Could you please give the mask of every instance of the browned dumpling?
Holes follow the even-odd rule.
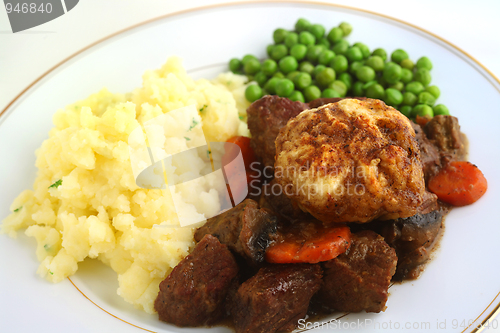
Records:
[[[282,187],[284,193],[298,203],[300,208],[324,222],[367,222],[376,218],[389,219],[413,216],[422,202],[425,188],[419,149],[415,137],[415,133],[408,119],[398,111],[379,100],[369,99],[363,100],[345,99],[336,103],[328,104],[318,108],[304,111],[290,120],[280,132],[276,140],[275,179]]]

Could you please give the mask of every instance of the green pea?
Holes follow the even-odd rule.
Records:
[[[298,71],[291,71],[293,72],[289,72],[286,76],[286,78],[292,81],[293,82],[295,77],[301,73]]]
[[[273,39],[276,45],[284,42],[285,39],[289,32],[287,30],[280,28],[279,28],[275,30],[273,34]]]
[[[312,81],[311,75],[310,74],[305,72],[302,72],[296,76],[295,77],[293,81],[294,84],[297,89],[302,90],[311,85]]]
[[[347,58],[343,55],[336,55],[332,60],[330,63],[330,67],[332,67],[335,71],[337,73],[342,73],[348,70],[348,62]]]
[[[401,82],[406,83],[404,84],[411,82],[413,79],[413,72],[410,70],[406,68],[402,68],[401,75]]]
[[[354,97],[361,97],[365,95],[365,92],[363,88],[363,82],[358,81],[354,83],[352,87],[352,93]]]
[[[385,91],[385,102],[389,105],[393,106],[397,106],[402,103],[403,99],[403,96],[401,92],[395,89],[391,88],[387,88]]]
[[[274,73],[273,76],[274,77],[281,79],[285,78],[285,75],[281,72],[277,71],[279,72]]]
[[[276,94],[276,90],[275,90],[277,82],[282,79],[275,77],[271,77],[264,86],[264,89],[270,93],[268,94]]]
[[[364,82],[363,89],[366,91],[371,85],[376,84],[377,84],[377,81],[376,80],[372,80],[370,81],[369,81],[365,83]]]
[[[435,104],[436,98],[430,93],[426,91],[422,92],[418,95],[418,103],[421,104],[426,104],[432,106]]]
[[[375,83],[371,85],[366,89],[366,97],[372,98],[375,99],[384,99],[385,95],[385,91],[383,87],[379,84],[377,83]]]
[[[307,46],[314,45],[316,41],[316,39],[314,36],[314,35],[307,31],[302,31],[299,35],[299,42]]]
[[[439,98],[440,94],[440,90],[437,86],[433,85],[431,86],[427,86],[425,89],[425,90],[433,95],[436,99]]]
[[[262,64],[261,69],[264,74],[268,76],[270,76],[274,74],[277,71],[278,67],[277,62],[271,59],[266,59]]]
[[[433,107],[433,111],[434,115],[450,115],[449,110],[446,106],[442,104],[439,104]]]
[[[300,63],[299,67],[299,71],[312,75],[313,72],[315,68],[313,64],[307,61],[304,61]]]
[[[303,18],[299,18],[296,23],[295,26],[295,31],[299,33],[303,31],[304,31],[308,30],[311,25],[311,24],[308,20]]]
[[[392,88],[398,90],[398,91],[402,91],[404,88],[404,83],[400,81],[398,82],[397,82],[389,86],[388,88]]]
[[[403,98],[402,105],[412,106],[416,104],[418,100],[417,96],[414,93],[407,91],[403,93]]]
[[[372,53],[373,56],[380,56],[385,62],[387,59],[387,55],[386,51],[382,48],[376,48]]]
[[[384,61],[381,56],[373,55],[375,56],[371,56],[367,59],[365,64],[373,69],[378,72],[379,71],[383,71],[383,70],[385,66]]]
[[[429,72],[433,67],[432,63],[428,57],[424,56],[420,58],[419,58],[416,64],[417,69],[423,68],[428,70]]]
[[[333,51],[338,55],[344,55],[347,51],[349,48],[349,44],[346,40],[342,39],[338,42],[333,45],[332,50]]]
[[[275,45],[271,51],[271,55],[270,56],[273,60],[277,61],[284,57],[288,54],[288,48],[283,44],[277,44],[279,45]]]
[[[349,70],[351,74],[356,75],[358,69],[363,66],[363,62],[357,61],[350,63],[350,67]]]
[[[250,102],[253,102],[259,99],[263,96],[263,92],[261,88],[257,85],[254,84],[250,85],[245,89],[245,95],[246,99]]]
[[[391,55],[391,60],[396,63],[399,64],[400,64],[402,60],[410,58],[409,57],[407,53],[407,52],[401,49],[398,49],[394,51],[393,52]]]
[[[248,61],[253,60],[257,60],[258,62],[258,58],[256,56],[249,54],[248,54],[244,56],[241,61],[243,65],[244,66]]]
[[[290,32],[285,38],[284,40],[284,44],[290,49],[293,46],[297,44],[298,44],[299,38],[298,34],[294,32]]]
[[[431,75],[428,69],[424,68],[417,68],[417,71],[415,72],[414,77],[415,81],[421,82],[424,86],[427,86],[431,81]]]
[[[322,91],[321,96],[323,98],[338,98],[342,97],[336,90],[329,88],[326,89]]]
[[[308,31],[314,35],[316,39],[318,39],[322,38],[325,34],[325,27],[322,25],[318,24],[314,24],[309,27]]]
[[[298,69],[298,64],[297,59],[296,59],[292,56],[285,56],[280,60],[278,64],[281,71],[285,74],[289,73]]]
[[[266,49],[267,54],[270,58],[271,57],[271,53],[273,49],[276,46],[273,44],[269,44]]]
[[[325,87],[334,81],[336,77],[336,73],[335,72],[332,68],[328,67],[326,67],[326,68],[319,72],[318,73],[315,77],[316,81],[317,81],[318,85]]]
[[[324,49],[319,55],[318,59],[318,63],[320,64],[327,65],[332,61],[335,56],[335,54],[333,51],[326,49]]]
[[[268,77],[261,71],[257,73],[254,76],[253,80],[258,83],[260,87],[263,87],[267,81],[268,79]]]
[[[327,66],[319,64],[321,65],[317,65],[314,69],[312,76],[314,78],[316,78],[317,74],[326,68],[326,67]]]
[[[339,27],[342,31],[343,32],[343,36],[346,37],[351,33],[353,28],[350,23],[345,22],[341,22],[343,23],[340,23]]]
[[[305,102],[304,96],[301,91],[294,90],[288,97],[288,99],[293,100],[291,101],[296,101]]]
[[[354,47],[349,48],[345,54],[346,58],[350,61],[348,62],[360,61],[363,59],[363,55],[361,51],[357,46],[352,46]]]
[[[250,59],[244,64],[243,68],[245,73],[248,74],[252,75],[260,71],[261,70],[261,66],[260,62],[256,59]]]
[[[335,90],[340,96],[338,97],[345,97],[347,93],[347,87],[345,83],[343,81],[339,80],[336,80],[334,81],[328,85],[328,88]]]
[[[411,71],[414,67],[414,65],[413,61],[407,58],[408,59],[403,59],[400,64],[402,68],[405,68]]]
[[[383,76],[378,76],[376,79],[377,82],[385,88],[387,88],[388,84],[384,78]]]
[[[423,104],[419,104],[415,106],[414,106],[412,110],[411,115],[412,118],[416,118],[417,115],[423,117],[428,117],[432,118],[434,116],[433,109],[428,105]]]
[[[317,45],[323,45],[328,49],[330,48],[331,44],[326,37],[324,37],[320,38],[317,42]]]
[[[305,45],[301,44],[296,44],[292,46],[290,50],[290,55],[296,59],[298,61],[304,59],[307,53],[307,48]]]
[[[312,45],[308,47],[306,58],[310,61],[314,63],[318,61],[319,55],[324,51],[325,47],[322,45]]]
[[[229,68],[231,72],[236,73],[242,68],[242,64],[240,60],[236,58],[232,58],[229,63]]]
[[[332,43],[334,43],[334,44],[338,42],[344,37],[343,30],[339,27],[335,27],[331,29],[327,36],[328,40]]]
[[[346,86],[348,91],[349,90],[350,90],[352,86],[353,80],[352,76],[349,73],[345,72],[343,73],[342,73],[338,76],[338,80],[342,81]],[[334,69],[335,71],[335,68]],[[337,74],[337,71],[336,72]]]
[[[367,45],[363,43],[359,42],[358,42],[353,45],[354,47],[358,47],[362,53],[363,57],[363,59],[367,59],[370,55],[370,51]]]
[[[275,87],[276,93],[278,96],[282,97],[286,97],[290,95],[294,90],[294,85],[292,81],[288,79],[282,79],[277,82]]]
[[[392,65],[387,64],[384,69],[383,72],[383,76],[385,80],[388,84],[393,84],[397,82],[401,79],[402,73],[402,67],[396,64]]]
[[[408,118],[410,118],[410,116],[412,112],[412,107],[408,105],[405,105],[401,107],[400,106],[399,111]]]
[[[413,81],[409,83],[405,86],[406,91],[411,92],[416,95],[420,94],[423,90],[424,92],[424,87],[421,82],[415,81]]]
[[[321,97],[321,91],[318,87],[314,85],[311,85],[304,89],[304,95],[306,102],[309,102],[313,100]]]
[[[362,66],[356,70],[356,77],[361,81],[366,82],[371,81],[375,79],[376,74],[373,68],[366,66]]]

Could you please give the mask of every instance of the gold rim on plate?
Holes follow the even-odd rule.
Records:
[[[465,56],[467,60],[470,60],[490,76],[490,78],[482,72],[475,68],[500,94],[500,81],[494,74],[475,58],[457,46],[433,33],[418,26],[390,16],[368,10],[343,5],[313,1],[290,0],[286,1],[274,0],[270,1],[260,0],[256,1],[246,1],[209,5],[178,11],[147,20],[116,32],[93,43],[64,59],[44,73],[29,85],[14,98],[0,113],[0,118],[17,101],[30,89],[48,75],[65,63],[94,46],[123,33],[156,21],[179,15],[211,9],[244,5],[281,4],[294,4],[318,6],[322,6],[359,12],[383,18],[389,21],[397,22],[405,26],[421,31],[426,38],[430,36],[446,44],[461,55]],[[465,333],[468,329],[472,329],[469,333],[479,333],[485,328],[486,323],[495,318],[500,312],[500,291],[482,312],[475,318],[473,322],[459,333]],[[157,332],[139,326],[122,319],[106,310],[93,301],[79,289],[69,276],[68,279],[75,288],[89,301],[104,312],[117,319],[132,326],[153,333]],[[476,323],[492,305],[493,309],[481,322]],[[493,84],[492,79],[499,85]],[[337,319],[346,315],[345,314]]]

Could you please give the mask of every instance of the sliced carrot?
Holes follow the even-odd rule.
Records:
[[[429,190],[437,195],[439,199],[454,206],[463,206],[471,204],[477,201],[487,191],[487,182],[483,174],[476,166],[469,162],[461,161],[455,161],[449,163],[445,168],[441,169],[439,173],[430,179],[428,184]]]
[[[240,148],[244,162],[246,170],[250,170],[250,167],[252,163],[257,161],[257,158],[250,144],[251,139],[247,137],[241,136],[236,136],[227,140],[226,142],[236,144]],[[238,151],[235,146],[226,144],[225,147],[226,151],[222,158],[223,165],[226,165],[236,157],[238,153]]]
[[[349,248],[351,241],[351,236],[349,227],[343,225],[332,227],[325,227],[310,223],[305,229],[301,230],[297,228],[282,236],[280,240],[268,247],[266,254],[266,261],[272,263],[315,263],[330,260],[345,252]]]
[[[225,168],[226,176],[232,187],[227,186],[229,195],[233,201],[237,198],[241,198],[243,193],[247,190],[247,193],[252,193],[252,189],[259,187],[260,189],[260,174],[255,167],[251,167],[252,163],[257,162],[257,158],[250,144],[250,138],[242,136],[236,136],[227,140],[227,143],[234,143],[232,144],[225,144],[225,151],[221,161],[223,166],[227,166],[230,162],[234,160],[241,150],[245,168],[242,170],[236,166]],[[246,182],[239,181],[246,178]],[[235,180],[234,182],[230,180]]]

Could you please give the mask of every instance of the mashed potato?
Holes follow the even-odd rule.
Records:
[[[112,94],[105,89],[56,113],[53,118],[54,127],[37,152],[37,176],[33,190],[26,190],[19,195],[11,206],[13,213],[3,221],[2,231],[15,238],[17,230],[26,228],[25,233],[37,240],[36,254],[40,262],[38,274],[53,282],[58,282],[77,271],[79,262],[87,258],[95,258],[110,266],[118,275],[119,286],[118,293],[127,301],[149,313],[154,313],[153,304],[160,282],[182,258],[188,254],[193,245],[194,227],[180,227],[169,189],[145,189],[137,186],[132,167],[129,143],[129,135],[150,120],[182,107],[196,105],[195,117],[202,126],[206,141],[224,141],[234,135],[248,135],[248,130],[242,116],[249,103],[244,100],[245,78],[230,73],[222,74],[212,82],[204,79],[195,81],[186,74],[179,58],[172,57],[162,68],[144,73],[143,86],[128,94]],[[219,208],[219,194],[209,179],[202,178],[189,182],[189,188],[179,188],[175,194],[189,198],[183,210],[202,217]],[[165,149],[172,152],[190,148],[190,142],[172,127],[168,138],[158,137]],[[177,174],[180,178],[188,172],[193,179],[203,170],[200,156],[187,169],[177,168]]]

